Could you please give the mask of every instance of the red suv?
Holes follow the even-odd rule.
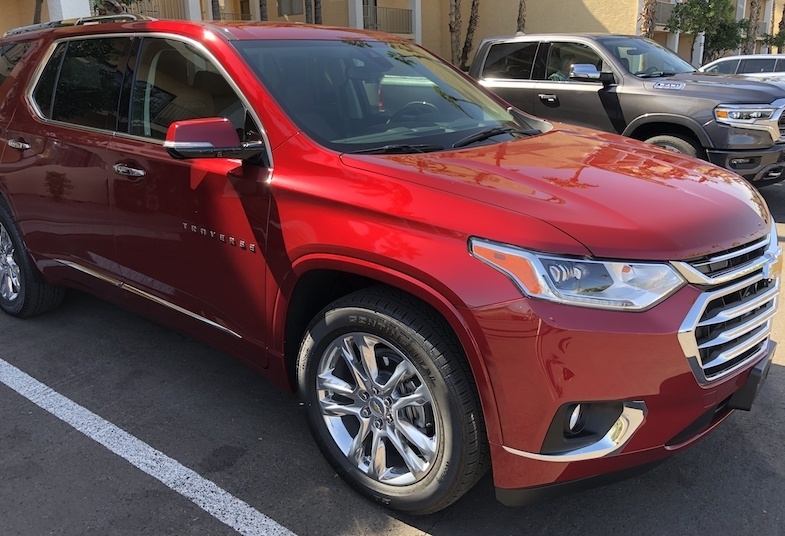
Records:
[[[698,440],[736,409],[749,409],[769,369],[775,344],[769,338],[777,303],[781,253],[772,216],[756,191],[729,171],[620,136],[545,122],[505,105],[457,70],[409,41],[373,32],[299,25],[154,21],[129,17],[112,22],[89,20],[16,31],[0,40],[0,305],[6,313],[24,318],[57,306],[66,286],[88,291],[165,323],[237,357],[283,388],[299,391],[314,438],[337,472],[365,495],[392,508],[417,513],[434,512],[456,501],[490,466],[501,502],[519,504],[650,466]]]

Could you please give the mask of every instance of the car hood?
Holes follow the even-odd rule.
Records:
[[[342,155],[341,160],[349,166],[413,182],[544,221],[567,233],[598,257],[661,260],[689,259],[740,245],[767,234],[770,224],[770,215],[764,201],[754,188],[734,174],[705,162],[688,158],[625,137],[562,126],[547,133],[511,142],[479,146],[455,151],[400,155]],[[511,218],[509,225],[525,225],[526,218]],[[500,210],[499,218],[510,218],[510,214]]]
[[[692,97],[705,97],[718,102],[759,103],[769,103],[785,98],[785,77],[773,76],[764,78],[753,76],[718,74],[709,74],[698,72],[692,73],[683,73],[667,77],[644,79],[644,86],[649,90],[655,92],[665,91],[688,95]]]

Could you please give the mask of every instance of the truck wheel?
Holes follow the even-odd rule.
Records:
[[[473,486],[486,470],[488,457],[482,413],[464,355],[448,326],[433,310],[399,291],[378,288],[354,293],[332,303],[311,322],[300,349],[297,365],[299,389],[306,406],[308,423],[319,447],[338,474],[364,495],[393,509],[420,514],[432,513],[448,506]]]
[[[676,135],[656,135],[643,141],[670,151],[679,153],[696,158],[702,158],[703,150],[695,141]]]
[[[42,281],[39,275],[34,269],[31,260],[25,250],[19,231],[8,207],[0,199],[0,309],[10,315],[20,317],[27,317],[45,312],[56,307],[62,302],[64,291],[62,287],[50,285]]]

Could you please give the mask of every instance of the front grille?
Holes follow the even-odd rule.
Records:
[[[720,254],[709,257],[704,257],[691,261],[690,265],[705,276],[713,278],[734,269],[749,263],[757,258],[761,258],[764,254],[769,242],[768,238],[764,238],[756,242],[728,250]]]
[[[767,351],[772,320],[778,306],[779,274],[769,275],[768,271],[778,254],[775,239],[767,238],[719,254],[694,260],[687,263],[674,263],[677,269],[692,283],[705,290],[690,311],[680,331],[680,341],[697,379],[704,384],[720,378],[757,359]]]

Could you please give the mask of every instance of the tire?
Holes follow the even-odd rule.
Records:
[[[7,205],[0,198],[0,309],[10,315],[23,318],[33,316],[54,309],[62,302],[64,295],[64,288],[45,283],[34,268],[31,260],[25,249],[19,230]]]
[[[695,141],[679,135],[656,135],[643,141],[670,151],[679,153],[696,158],[703,158],[704,152],[703,148]]]
[[[394,289],[376,288],[351,294],[332,303],[311,322],[300,349],[297,364],[299,390],[305,404],[310,429],[321,450],[338,474],[364,495],[393,509],[415,514],[428,514],[447,507],[472,487],[488,468],[488,450],[481,409],[465,356],[446,322],[429,307]]]

